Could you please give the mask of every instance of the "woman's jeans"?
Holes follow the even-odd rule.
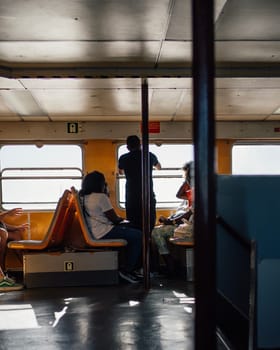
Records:
[[[120,224],[113,227],[106,235],[101,238],[104,239],[123,239],[127,241],[126,252],[126,266],[125,268],[127,272],[131,272],[135,269],[138,262],[140,258],[142,250],[142,233],[140,230],[127,226],[129,225],[124,225]]]

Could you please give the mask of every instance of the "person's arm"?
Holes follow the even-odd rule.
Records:
[[[22,215],[23,211],[22,208],[16,208],[3,212],[0,213],[0,220],[2,220],[7,216],[17,216]]]
[[[23,239],[23,235],[24,231],[30,227],[31,226],[27,223],[23,223],[25,224],[17,225],[12,225],[6,224],[6,226],[8,234],[8,239],[14,241],[22,240]]]
[[[158,220],[159,222],[160,223],[165,225],[170,224],[171,224],[169,219],[164,216],[160,216]]]
[[[150,156],[152,160],[153,168],[153,169],[157,170],[161,170],[161,164],[158,160],[157,156],[151,152],[150,151]]]
[[[159,170],[161,170],[161,165],[158,161],[154,166],[154,169]]]
[[[30,227],[29,223],[26,223],[18,225],[12,225],[5,223],[7,230],[11,232],[18,231],[22,232],[24,231]]]
[[[180,216],[172,218],[172,216],[167,218],[163,216],[160,216],[159,221],[161,224],[166,225],[176,225],[181,223],[182,222],[182,218],[183,218],[185,214],[181,214]]]
[[[191,191],[190,184],[189,186],[188,182],[184,182],[180,187],[176,195],[177,198],[181,199],[186,200],[188,199],[187,192],[187,191]]]
[[[125,175],[124,166],[123,156],[121,156],[118,161],[118,173],[121,175]]]
[[[123,217],[118,216],[114,209],[111,209],[105,212],[104,213],[109,220],[113,223],[116,224],[118,224],[125,219],[121,218]]]

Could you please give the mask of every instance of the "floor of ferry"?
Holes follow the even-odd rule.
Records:
[[[168,279],[163,277],[151,278],[151,285],[149,291],[145,290],[143,283],[137,284],[121,283],[117,285],[107,286],[33,288],[6,293],[0,293],[0,350],[6,350],[25,348],[29,350],[38,349],[89,349],[100,350],[137,349],[194,350],[194,284],[183,279]],[[218,341],[218,349],[225,349],[222,344]]]

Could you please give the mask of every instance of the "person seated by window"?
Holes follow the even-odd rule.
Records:
[[[142,233],[140,230],[133,228],[128,225],[122,224],[123,220],[115,211],[109,199],[107,185],[103,173],[97,171],[93,171],[85,176],[82,182],[80,193],[83,201],[86,221],[91,232],[95,239],[123,239],[127,241],[126,252],[126,263],[123,269],[120,269],[119,274],[120,277],[125,280],[132,283],[139,283],[139,278],[134,272],[137,268],[137,264],[140,260],[142,248]]]
[[[163,259],[166,265],[168,274],[171,275],[174,273],[175,267],[175,263],[173,258],[170,253],[168,246],[168,239],[174,235],[174,231],[179,224],[183,222],[183,218],[187,220],[191,220],[193,213],[193,188],[191,182],[191,173],[193,165],[193,162],[187,162],[182,168],[184,172],[184,181],[177,192],[176,197],[187,201],[187,208],[183,209],[179,208],[173,216],[167,217],[162,216],[158,219],[161,225],[157,226],[153,229],[151,234],[153,246],[155,246],[159,254]]]
[[[12,279],[8,277],[5,273],[5,261],[7,246],[7,242],[14,240],[22,240],[24,231],[29,227],[29,223],[25,223],[20,225],[11,225],[5,222],[5,218],[9,216],[18,216],[22,214],[22,208],[15,208],[8,211],[0,213],[0,292],[5,292],[19,290],[23,289],[23,285],[17,283]]]

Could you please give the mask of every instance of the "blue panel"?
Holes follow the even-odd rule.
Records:
[[[258,249],[259,259],[266,258],[280,258],[280,251],[279,247],[280,239],[280,176],[218,176],[217,191],[217,214],[221,216],[239,233],[246,238],[251,239],[256,239],[258,243]]]
[[[237,232],[243,237],[257,242],[257,312],[257,343],[260,348],[280,348],[280,334],[279,330],[280,318],[280,305],[279,301],[280,281],[280,176],[247,176],[217,176],[217,214],[221,217]],[[249,257],[244,247],[233,240],[220,225],[217,225],[217,286],[224,294],[227,299],[232,302],[242,312],[248,315],[250,272]]]

